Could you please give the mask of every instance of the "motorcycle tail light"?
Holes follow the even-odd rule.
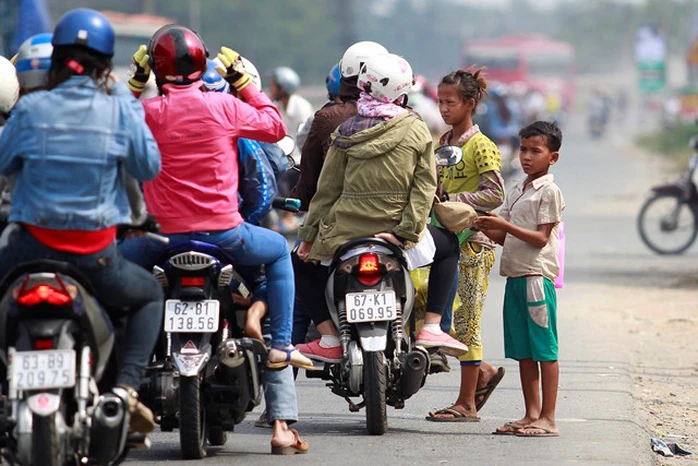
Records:
[[[182,287],[203,287],[205,284],[205,278],[203,277],[182,277],[181,279],[181,283]]]
[[[379,260],[377,254],[373,253],[368,253],[360,255],[359,264],[357,278],[359,282],[366,286],[374,286],[381,280],[382,274]]]
[[[60,306],[66,305],[72,301],[71,297],[66,291],[57,289],[49,285],[43,284],[39,284],[27,290],[22,290],[20,294],[17,298],[18,303],[25,306],[33,306],[42,303],[47,303],[51,305]]]
[[[47,338],[49,339],[45,339],[41,338],[43,339],[35,339],[34,342],[34,349],[39,350],[49,350],[54,348],[54,346],[53,339]]]

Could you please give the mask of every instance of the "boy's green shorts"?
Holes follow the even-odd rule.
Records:
[[[556,323],[556,292],[552,281],[542,276],[508,278],[506,283],[503,314],[505,353],[505,357],[517,360],[531,358],[536,361],[556,361],[558,357],[558,343]]]

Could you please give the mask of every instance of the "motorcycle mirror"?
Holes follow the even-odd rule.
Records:
[[[461,147],[452,145],[444,145],[435,150],[436,166],[454,166],[460,163],[463,157],[463,153]]]
[[[283,151],[285,155],[290,156],[295,151],[296,145],[294,140],[291,136],[287,135],[276,143]]]

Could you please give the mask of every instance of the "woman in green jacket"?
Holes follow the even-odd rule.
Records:
[[[318,182],[318,189],[310,204],[305,224],[300,231],[301,242],[294,258],[297,294],[307,307],[322,338],[296,347],[309,358],[327,362],[340,362],[342,357],[340,343],[325,302],[324,287],[330,270],[321,264],[332,259],[336,250],[351,240],[374,236],[408,249],[414,246],[428,230],[436,248],[429,284],[428,310],[424,326],[417,337],[417,344],[426,347],[442,347],[444,351],[457,356],[466,353],[468,347],[442,332],[439,325],[456,272],[459,253],[457,238],[451,232],[426,225],[436,190],[436,171],[431,133],[420,117],[406,108],[406,96],[413,82],[411,66],[398,55],[389,54],[369,59],[364,65],[359,76],[358,85],[363,91],[357,105],[359,115],[343,123],[332,136],[331,145]],[[307,261],[321,261],[320,265]]]

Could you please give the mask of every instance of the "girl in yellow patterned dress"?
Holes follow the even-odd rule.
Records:
[[[442,78],[438,88],[439,108],[444,121],[453,128],[441,137],[440,143],[460,146],[463,150],[463,160],[457,166],[440,168],[441,187],[443,192],[439,193],[442,199],[467,203],[479,211],[488,212],[500,206],[504,200],[504,184],[500,173],[502,162],[500,152],[496,145],[473,124],[472,117],[477,106],[486,92],[486,83],[479,69],[472,71],[455,71]],[[462,304],[454,313],[453,320],[455,338],[469,347],[469,352],[459,358],[461,366],[461,381],[459,395],[455,403],[450,407],[429,413],[427,420],[438,422],[468,422],[479,421],[477,413],[504,375],[504,368],[498,369],[482,360],[481,317],[489,282],[489,275],[495,259],[493,243],[482,233],[469,230],[459,235],[461,246],[458,291]]]

